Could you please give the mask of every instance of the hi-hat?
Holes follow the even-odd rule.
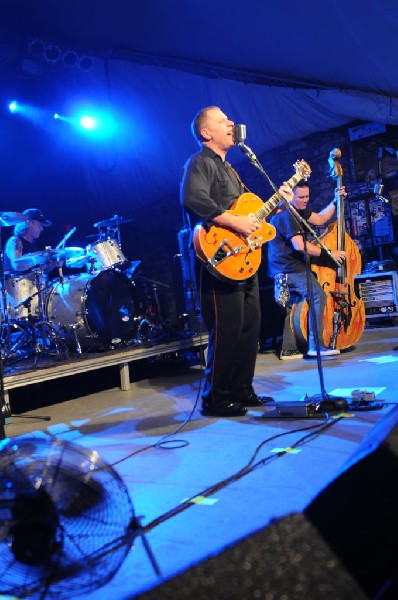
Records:
[[[0,226],[12,226],[17,224],[28,220],[28,216],[23,214],[24,213],[12,212],[2,212],[4,213],[0,213]]]
[[[132,222],[136,219],[123,217],[118,215],[114,215],[112,218],[98,222],[94,224],[94,227],[107,227],[118,226],[118,225]]]

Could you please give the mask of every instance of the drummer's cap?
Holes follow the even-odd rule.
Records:
[[[48,227],[52,225],[52,222],[46,219],[43,214],[41,210],[33,208],[29,209],[27,209],[22,213],[28,217],[28,220],[36,220],[40,222],[43,226],[44,227]]]

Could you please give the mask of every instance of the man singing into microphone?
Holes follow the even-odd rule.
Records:
[[[273,398],[257,395],[252,386],[258,349],[260,322],[260,309],[258,279],[256,274],[242,282],[218,280],[198,259],[196,263],[202,315],[209,334],[209,342],[202,405],[204,415],[226,417],[243,416],[247,411],[247,407],[260,407]],[[254,216],[236,215],[228,212],[236,199],[246,191],[242,183],[226,160],[226,154],[234,144],[234,124],[218,107],[213,106],[202,109],[195,117],[191,126],[193,135],[201,147],[200,151],[192,155],[185,164],[181,187],[181,202],[188,225],[193,229],[199,221],[229,229],[246,236],[255,231],[259,224]],[[282,188],[287,194],[291,194],[290,188]]]

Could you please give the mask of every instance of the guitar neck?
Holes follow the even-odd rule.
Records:
[[[272,195],[255,214],[256,218],[260,221],[264,220],[278,205],[281,201],[281,196],[278,192]],[[297,185],[297,184],[303,177],[301,173],[295,173],[286,183],[291,189]]]

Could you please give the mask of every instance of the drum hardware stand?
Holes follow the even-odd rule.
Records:
[[[9,404],[2,400],[2,416],[3,418],[0,424],[0,439],[5,439],[2,437],[3,422],[7,423],[7,418],[10,422],[14,417],[29,419],[35,419],[47,421],[51,420],[51,416],[31,415],[22,414],[18,415],[13,415],[10,408]],[[25,336],[27,335],[27,332],[22,330],[21,327],[22,334],[20,339],[10,348],[8,345],[8,354],[4,360],[3,355],[3,351],[1,351],[0,364],[0,379],[1,397],[2,399],[6,397],[4,387],[4,375],[3,366],[7,361],[12,352],[16,351],[17,347]],[[7,407],[6,408],[6,412],[3,413],[3,406]],[[30,314],[30,306],[31,298],[29,301],[29,307],[28,309]],[[26,302],[21,303],[17,307],[24,303]]]
[[[88,270],[88,274],[92,275],[93,274],[94,274],[96,270],[95,268],[96,258],[92,257],[89,257],[87,260],[88,263],[90,263],[90,266]]]
[[[23,305],[28,311],[28,316],[26,320],[27,328],[19,340],[10,348],[9,353],[14,352],[23,347],[33,343],[34,366],[36,366],[39,356],[51,356],[51,351],[45,347],[46,341],[53,342],[55,349],[55,360],[62,360],[62,354],[66,359],[68,356],[68,350],[64,341],[50,321],[45,318],[45,314],[43,296],[46,286],[41,285],[40,277],[44,272],[40,269],[34,269],[37,291],[23,300],[15,306],[16,309]],[[31,301],[37,296],[38,298],[38,315],[37,319],[31,315]],[[29,352],[28,355],[20,358],[26,359],[30,357]]]
[[[73,333],[75,344],[75,353],[77,356],[81,356],[82,354],[82,349],[80,344],[78,338],[76,330],[78,326],[78,324],[73,324],[70,326]]]
[[[150,285],[153,295],[153,300],[147,294],[143,308],[143,317],[138,331],[141,336],[141,341],[152,342],[158,341],[166,335],[171,333],[170,329],[170,324],[166,322],[163,318],[161,310],[158,292],[158,286],[169,289],[170,285],[138,275],[135,281],[140,281]],[[149,307],[146,301],[148,297],[151,299],[155,309],[153,313],[148,314],[148,309]],[[150,319],[153,317],[159,322],[159,326]],[[156,334],[156,330],[158,330],[158,334]],[[146,335],[142,332],[147,332]]]
[[[134,281],[134,276],[137,276],[136,272],[140,265],[141,265],[141,260],[136,260],[138,261],[128,261],[128,265],[127,266],[124,270],[125,275],[132,281]]]
[[[10,331],[9,314],[6,291],[5,282],[4,258],[1,235],[2,226],[0,222],[0,258],[1,280],[1,292],[3,308],[3,315],[5,323],[1,327],[1,338],[2,346],[0,349],[0,440],[6,439],[4,426],[7,421],[11,419],[11,409],[9,404],[6,400],[6,395],[4,385],[4,343],[7,348],[10,343]],[[5,337],[3,337],[3,331],[5,331]]]

